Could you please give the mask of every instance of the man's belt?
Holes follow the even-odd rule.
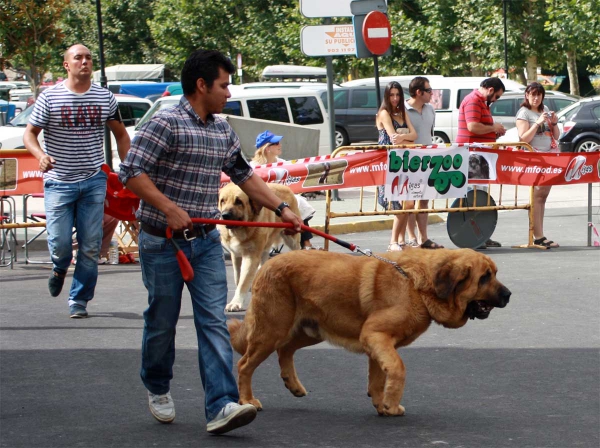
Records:
[[[189,240],[198,237],[203,237],[217,227],[214,223],[209,225],[194,225],[192,229],[173,231],[172,234],[174,239],[184,239]],[[151,226],[145,223],[141,223],[141,230],[150,235],[158,237],[166,238],[166,230]]]

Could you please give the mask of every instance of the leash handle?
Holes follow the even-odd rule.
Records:
[[[185,254],[180,247],[173,237],[172,230],[169,226],[166,231],[166,236],[168,240],[172,243],[179,266],[182,273],[183,279],[187,282],[193,280],[194,276],[194,272],[192,267],[190,263]]]

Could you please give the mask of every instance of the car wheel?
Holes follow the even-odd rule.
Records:
[[[585,138],[578,143],[575,149],[575,152],[591,152],[600,151],[600,140],[593,138]]]
[[[434,132],[434,136],[432,138],[432,144],[442,144],[449,143],[450,141],[448,137],[444,133],[440,132]]]
[[[347,134],[345,130],[339,127],[335,127],[335,142],[336,148],[343,146],[347,146],[349,143],[349,139]]]

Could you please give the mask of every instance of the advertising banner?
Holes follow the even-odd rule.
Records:
[[[255,172],[267,182],[274,182],[287,185],[296,193],[333,189],[360,187],[387,184],[388,199],[393,191],[397,196],[391,196],[393,200],[413,198],[430,199],[434,197],[461,197],[466,186],[460,186],[464,175],[469,184],[500,184],[525,186],[540,185],[563,185],[575,183],[592,183],[600,181],[600,152],[580,153],[542,153],[492,149],[475,145],[433,145],[407,149],[376,150],[351,152],[339,157],[323,156],[265,165],[256,167]],[[411,183],[417,184],[422,182],[426,184],[428,192],[423,197],[425,185],[412,186],[413,196],[406,195]],[[222,186],[230,181],[224,173],[221,177]],[[410,176],[413,181],[407,181],[402,175]]]
[[[462,197],[466,194],[468,182],[467,180],[469,159],[469,150],[465,147],[451,147],[436,149],[393,149],[388,152],[388,169],[386,175],[385,198],[392,201],[450,198]]]
[[[26,150],[0,150],[0,195],[5,196],[9,196],[39,193],[43,192],[42,173],[39,168],[39,161]]]

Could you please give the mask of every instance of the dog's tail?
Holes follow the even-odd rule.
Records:
[[[245,322],[237,319],[229,319],[227,323],[232,345],[235,351],[244,356],[247,348],[246,329]]]

